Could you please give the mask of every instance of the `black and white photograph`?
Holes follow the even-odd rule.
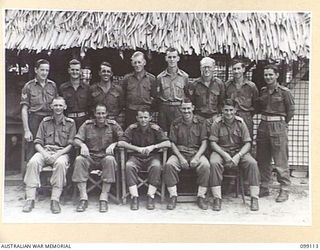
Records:
[[[201,11],[196,12],[150,11],[139,12],[78,10],[6,9],[4,13],[4,58],[2,70],[5,76],[5,138],[2,142],[5,156],[2,207],[2,223],[139,223],[200,224],[310,226],[312,222],[310,139],[310,89],[309,70],[311,59],[311,13],[307,11]]]

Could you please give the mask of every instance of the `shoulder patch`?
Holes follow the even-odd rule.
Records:
[[[286,87],[279,84],[279,88],[286,91],[290,91],[289,88]]]
[[[135,123],[134,123],[128,126],[130,127],[127,128],[134,129],[138,127],[139,126]]]
[[[87,121],[86,119],[85,124],[93,124],[94,122],[94,120],[90,119],[88,120]]]
[[[65,120],[69,122],[74,123],[75,122],[72,118],[66,117]]]
[[[154,123],[151,123],[150,126],[151,128],[157,131],[160,130],[160,126]]]
[[[244,123],[243,117],[242,119],[240,116],[235,116],[235,119],[239,121]]]
[[[53,119],[53,117],[51,116],[46,116],[48,117],[44,117],[43,120],[43,121],[47,122],[45,121],[49,121]]]
[[[106,119],[107,123],[112,124],[116,124],[116,121],[115,120],[107,119],[107,121]]]

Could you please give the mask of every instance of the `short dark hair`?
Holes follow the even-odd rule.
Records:
[[[66,101],[64,97],[60,96],[55,96],[57,97],[54,97],[51,103],[52,104],[54,100],[63,100],[65,103],[66,105]]]
[[[137,115],[139,111],[140,112],[144,112],[142,113],[147,112],[150,114],[151,117],[151,112],[150,108],[145,107],[143,108],[139,108],[137,111]]]
[[[192,101],[189,97],[185,97],[182,101],[182,103],[192,103]]]
[[[106,104],[102,103],[97,103],[95,106],[94,112],[96,112],[98,106],[99,107],[105,107],[105,108],[108,113],[108,110]]]
[[[231,99],[225,99],[223,102],[223,108],[225,105],[230,106],[236,107],[236,103],[235,100]]]
[[[35,64],[35,68],[37,68],[37,69],[41,66],[39,65],[45,64],[50,65],[49,61],[45,59],[41,59],[37,60]]]
[[[170,47],[167,49],[166,50],[166,54],[170,52],[177,52],[179,54],[178,50],[176,48]]]
[[[264,70],[268,69],[272,69],[275,73],[279,73],[279,69],[277,65],[271,64],[269,64],[265,66],[264,69]]]
[[[73,59],[69,61],[69,67],[72,65],[80,65],[81,68],[81,64],[80,61],[77,60],[77,59]]]
[[[104,66],[110,67],[112,71],[112,66],[109,62],[105,61],[103,61],[102,63],[101,61],[100,68],[101,71],[101,67]]]
[[[239,59],[234,59],[233,61],[232,59],[231,66],[237,65],[236,64],[240,63],[242,68],[245,68],[245,65],[243,61]]]

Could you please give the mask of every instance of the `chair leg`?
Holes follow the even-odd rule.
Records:
[[[163,203],[165,199],[165,184],[163,180],[161,182],[161,203]]]
[[[242,196],[243,204],[246,204],[245,200],[244,187],[244,182],[242,173],[240,173],[240,181],[241,195]]]

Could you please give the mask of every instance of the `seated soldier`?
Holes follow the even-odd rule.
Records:
[[[51,203],[51,211],[55,214],[61,212],[59,201],[63,188],[66,184],[66,173],[69,166],[69,153],[71,149],[76,130],[75,122],[70,118],[65,117],[63,113],[66,108],[67,108],[65,100],[61,97],[55,97],[50,106],[53,111],[53,116],[44,118],[40,124],[36,137],[34,141],[36,151],[37,151],[29,161],[27,165],[26,173],[24,179],[26,186],[26,198],[27,200],[23,208],[23,212],[30,212],[34,206],[34,202],[36,194],[36,188],[40,186],[40,173],[42,168],[47,165],[52,166],[53,170],[52,176],[50,182],[52,186]]]
[[[171,145],[173,153],[165,164],[164,171],[164,181],[167,186],[170,195],[170,199],[166,209],[172,210],[176,208],[177,194],[177,188],[176,186],[179,181],[178,173],[183,169],[196,169],[198,189],[198,206],[202,209],[207,210],[208,206],[205,200],[205,196],[209,182],[210,166],[208,159],[204,156],[207,146],[207,130],[203,118],[193,114],[194,106],[189,98],[185,98],[181,104],[180,109],[182,116],[173,121],[171,125],[169,137],[172,143]]]
[[[245,179],[248,179],[250,187],[251,203],[250,207],[253,212],[259,210],[258,200],[259,194],[259,172],[256,160],[250,155],[251,139],[248,129],[243,119],[234,115],[236,114],[235,101],[231,99],[227,99],[224,103],[222,111],[222,117],[218,117],[213,123],[211,127],[210,137],[209,138],[213,151],[210,157],[211,172],[210,175],[210,186],[212,190],[214,200],[213,201],[213,211],[221,211],[221,183],[222,181],[224,168],[230,168],[238,166],[244,170]]]
[[[88,205],[87,182],[91,170],[100,169],[102,173],[101,177],[103,182],[99,202],[99,212],[108,212],[108,195],[112,183],[114,183],[116,179],[117,163],[114,156],[114,150],[120,137],[124,134],[120,126],[116,121],[107,119],[107,109],[105,104],[97,104],[95,108],[95,119],[84,122],[80,128],[74,140],[74,144],[80,147],[80,155],[75,159],[72,181],[77,183],[77,186],[80,192],[80,201],[77,207],[77,212],[84,212]]]
[[[154,198],[157,188],[160,184],[161,180],[161,170],[162,168],[160,160],[160,155],[157,151],[157,149],[171,146],[171,144],[164,132],[157,124],[151,123],[151,116],[150,111],[141,109],[137,113],[136,118],[138,122],[130,125],[126,130],[123,137],[122,137],[117,145],[135,151],[130,156],[130,157],[126,164],[126,177],[131,197],[131,210],[139,210],[138,189],[137,190],[138,179],[138,173],[140,169],[147,170],[148,172],[148,178],[147,205],[147,209],[152,210],[155,208],[154,202]]]

